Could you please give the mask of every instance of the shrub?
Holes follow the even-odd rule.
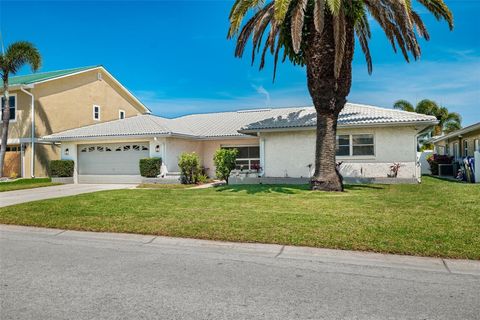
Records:
[[[216,167],[216,176],[221,179],[226,181],[227,185],[228,181],[231,171],[236,168],[236,160],[238,153],[238,149],[218,149],[214,155],[214,163]]]
[[[200,165],[200,158],[195,152],[189,153],[184,152],[180,155],[178,165],[180,169],[181,173],[181,182],[184,184],[194,184],[198,182],[201,170]]]
[[[156,177],[160,174],[162,162],[162,158],[145,158],[139,160],[140,173],[142,177]]]
[[[50,175],[52,177],[73,177],[74,171],[74,161],[72,160],[51,160],[49,165]]]
[[[451,164],[453,160],[453,157],[446,155],[441,155],[433,154],[427,158],[427,162],[428,162],[430,166],[430,170],[433,176],[434,175],[438,175],[439,173],[439,164]]]

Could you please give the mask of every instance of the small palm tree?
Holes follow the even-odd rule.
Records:
[[[434,101],[428,99],[424,99],[419,102],[415,107],[409,102],[405,100],[399,100],[394,103],[394,108],[397,109],[410,112],[415,112],[423,114],[435,116],[439,122],[434,128],[433,133],[435,135],[440,135],[443,133],[449,133],[459,129],[461,129],[461,116],[457,113],[453,112],[449,112],[447,108],[440,106]]]
[[[265,0],[236,0],[230,14],[229,38],[237,36],[235,56],[242,57],[249,39],[252,38],[252,63],[258,52],[260,56],[260,69],[264,68],[266,52],[270,52],[274,57],[274,78],[278,61],[281,55],[284,62],[287,58],[294,64],[306,66],[308,88],[317,113],[317,130],[315,160],[315,171],[311,183],[313,189],[332,191],[343,191],[341,177],[335,166],[337,121],[339,114],[345,105],[351,88],[352,76],[352,62],[356,37],[365,56],[369,74],[372,70],[372,60],[369,49],[370,29],[369,17],[377,21],[385,33],[396,53],[398,47],[408,62],[411,55],[416,60],[421,54],[417,36],[429,39],[429,34],[420,16],[413,8],[412,0],[274,0],[266,2]],[[453,20],[451,12],[442,0],[416,0],[438,19],[445,19],[452,30]],[[255,10],[253,16],[242,26],[244,18],[250,10]]]
[[[4,162],[8,138],[8,131],[10,119],[9,88],[9,76],[17,73],[23,66],[28,64],[34,72],[40,68],[41,64],[41,56],[37,48],[29,42],[19,41],[8,46],[4,51],[2,46],[2,52],[0,55],[0,76],[2,77],[3,85],[3,95],[2,126],[1,138],[0,159],[0,177],[3,177]]]

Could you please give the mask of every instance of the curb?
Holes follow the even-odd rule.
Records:
[[[113,233],[78,231],[70,230],[9,225],[0,224],[0,232],[26,233],[66,240],[126,241],[141,245],[162,248],[194,248],[217,251],[223,254],[234,253],[268,257],[276,259],[305,260],[322,263],[342,264],[364,266],[371,266],[383,268],[410,269],[456,274],[480,276],[480,260],[453,259],[386,254],[369,252],[329,249],[305,247],[287,246],[275,244],[243,243],[170,237],[122,233]]]

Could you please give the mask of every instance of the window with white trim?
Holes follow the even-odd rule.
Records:
[[[236,170],[260,170],[260,148],[257,144],[257,146],[222,146],[222,149],[237,149],[238,153],[236,161]]]
[[[16,94],[11,94],[9,97],[10,121],[16,121],[16,112],[17,108],[16,103],[17,98]],[[5,99],[3,96],[1,99],[1,120],[3,120],[3,112],[5,108]]]
[[[96,105],[94,105],[93,108],[93,119],[96,120],[100,120],[101,116],[101,110],[100,106]]]
[[[375,156],[374,135],[372,134],[355,134],[353,135],[338,135],[336,139],[336,156]]]
[[[123,110],[119,110],[119,119],[125,119],[125,111]]]
[[[475,139],[474,142],[474,151],[476,151],[480,152],[480,141],[479,139]]]

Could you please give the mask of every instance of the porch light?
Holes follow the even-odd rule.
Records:
[[[67,147],[64,152],[64,154],[68,156],[69,154],[69,150]]]
[[[155,152],[160,152],[160,145],[156,145],[155,150]]]

